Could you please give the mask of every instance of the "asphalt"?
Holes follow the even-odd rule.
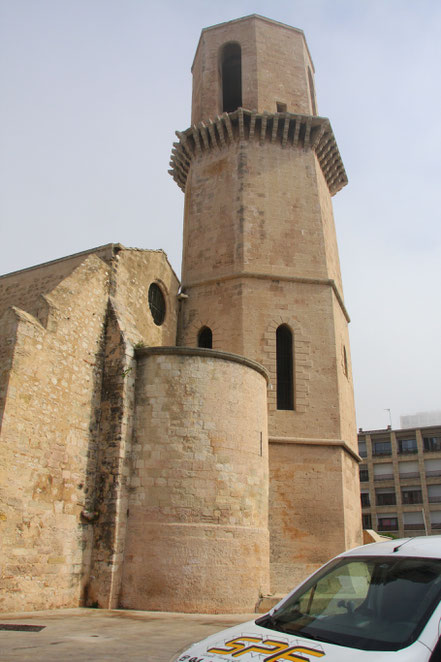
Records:
[[[225,628],[256,618],[256,614],[207,615],[119,610],[105,610],[77,608],[73,609],[44,611],[10,614],[0,614],[0,662],[136,662],[170,662],[176,653],[188,645]],[[39,632],[1,629],[5,625],[18,627],[26,625],[45,626]]]

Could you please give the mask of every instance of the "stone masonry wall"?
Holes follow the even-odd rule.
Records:
[[[271,589],[273,593],[284,594],[335,555],[345,550],[347,543],[354,542],[356,534],[360,535],[360,524],[348,520],[344,507],[349,505],[345,499],[349,495],[343,493],[342,472],[348,470],[345,452],[338,447],[303,445],[280,441],[270,443],[270,504],[269,511],[271,551]],[[351,540],[346,537],[345,526],[352,526],[355,534]]]
[[[267,520],[268,496],[268,473],[266,403],[266,378],[238,356],[237,360],[213,351],[164,348],[152,354],[149,350],[138,350],[136,398],[136,416],[128,526],[121,600],[121,606],[127,608],[216,613],[254,610],[260,595],[269,591],[268,572],[269,554]]]
[[[264,365],[270,375],[272,387],[268,395],[270,457],[271,515],[270,523],[272,591],[286,591],[301,577],[349,544],[361,543],[354,405],[348,334],[348,318],[342,296],[340,271],[330,191],[314,151],[286,146],[255,135],[252,139],[234,142],[223,148],[202,152],[193,158],[187,181],[182,286],[188,297],[183,303],[181,344],[196,344],[198,327],[206,324],[213,330],[213,348],[239,353]],[[277,410],[276,329],[285,323],[293,333],[294,375],[294,410]],[[190,242],[195,233],[201,238],[197,243]],[[286,488],[299,482],[302,488]],[[311,479],[302,480],[299,471]],[[314,516],[322,524],[315,527]]]
[[[239,42],[242,53],[242,107],[252,110],[273,112],[277,111],[277,102],[286,103],[288,112],[307,114],[313,114],[308,78],[308,67],[312,77],[314,70],[302,31],[261,17],[257,16],[229,22],[207,29],[202,32],[192,69],[193,81],[192,125],[210,119],[214,120],[222,111],[220,60],[220,49],[227,42]],[[284,71],[275,84],[274,73]]]
[[[162,251],[142,251],[111,245],[0,278],[0,302],[5,307],[15,300],[29,310],[6,307],[0,320],[0,394],[1,434],[0,457],[0,550],[1,586],[0,609],[12,610],[75,606],[81,603],[116,606],[119,596],[125,535],[128,471],[136,369],[133,346],[175,342],[176,333],[178,281]],[[166,315],[163,326],[154,325],[148,302],[148,289],[152,281],[158,283],[166,299]]]
[[[9,334],[1,343],[12,341],[14,348],[5,401],[1,432],[0,456],[1,548],[1,577],[0,610],[19,610],[77,606],[81,601],[82,582],[92,541],[88,530],[81,518],[81,511],[89,507],[90,486],[94,479],[96,467],[96,433],[98,425],[99,389],[102,368],[101,355],[102,330],[106,310],[108,269],[103,261],[92,254],[40,303],[42,308],[45,325],[24,311],[9,309],[3,319],[3,330]]]
[[[14,306],[29,313],[35,315],[39,304],[39,297],[52,291],[65,279],[92,253],[109,264],[113,257],[116,245],[109,244],[104,246],[63,258],[8,274],[0,276],[0,318],[9,306]]]

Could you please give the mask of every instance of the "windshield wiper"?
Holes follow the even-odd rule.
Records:
[[[286,628],[281,624],[279,622],[272,614],[268,614],[263,617],[256,620],[255,623],[262,626],[267,627],[274,630],[282,632],[287,632]]]

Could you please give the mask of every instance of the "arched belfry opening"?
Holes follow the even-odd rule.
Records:
[[[204,325],[199,331],[197,340],[198,342],[198,347],[212,349],[212,332],[210,328]]]
[[[291,329],[285,324],[281,324],[276,331],[276,362],[277,384],[277,410],[294,410],[294,404],[293,362],[293,335]]]
[[[222,99],[222,112],[232,112],[242,105],[242,77],[241,54],[241,48],[239,43],[235,42],[229,42],[222,47],[220,55],[221,91]]]

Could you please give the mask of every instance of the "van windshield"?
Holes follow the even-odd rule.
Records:
[[[256,621],[259,625],[272,629],[327,642],[359,649],[384,651],[401,649],[415,641],[441,598],[441,560],[395,557],[347,557],[333,561],[311,578],[282,604],[273,614],[266,615]]]

